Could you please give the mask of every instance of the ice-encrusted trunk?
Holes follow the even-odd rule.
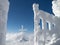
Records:
[[[9,7],[9,1],[7,0],[0,0],[0,45],[5,45],[6,43],[6,36],[7,24],[8,13]]]

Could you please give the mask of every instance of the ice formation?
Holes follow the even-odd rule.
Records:
[[[8,13],[9,7],[9,1],[7,0],[0,0],[0,45],[5,45],[6,41],[5,42],[6,36],[7,24]]]
[[[52,7],[53,13],[56,15],[54,16],[60,17],[60,0],[56,0],[52,1]]]
[[[59,9],[57,8],[53,9],[53,13],[55,14],[55,16],[44,11],[40,10],[39,9],[39,4],[34,3],[33,5],[34,17],[34,45],[52,45],[57,44],[58,41],[60,41],[60,11],[58,10],[58,13],[54,11],[57,11],[55,9]],[[52,7],[53,8],[54,7],[54,3]],[[58,44],[60,45],[59,42]],[[59,2],[59,4],[60,4],[60,3]],[[60,9],[60,6],[59,7]]]

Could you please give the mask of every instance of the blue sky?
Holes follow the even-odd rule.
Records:
[[[9,0],[10,2],[10,7],[8,15],[8,32],[18,32],[19,30],[20,27],[21,29],[21,25],[24,25],[24,28],[26,28],[28,32],[33,32],[34,26],[34,16],[32,7],[33,3],[38,3],[40,7],[39,6],[40,9],[50,13],[52,14],[52,6],[51,8],[52,4],[52,0]]]

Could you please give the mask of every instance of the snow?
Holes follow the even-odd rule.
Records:
[[[60,0],[53,0],[52,3],[52,10],[55,15],[55,16],[60,17]]]
[[[55,16],[46,12],[41,10],[39,10],[39,5],[35,3],[33,4],[33,12],[34,12],[34,45],[56,45],[57,44],[60,45],[60,18],[59,15],[58,15],[59,13],[55,12],[54,11],[57,11],[53,9],[53,12],[55,14]],[[47,28],[47,22],[48,22],[48,28]],[[54,3],[52,7],[54,6]],[[41,22],[39,21],[42,20]],[[56,0],[57,2],[58,0]],[[58,9],[57,7],[56,9]],[[39,25],[41,23],[41,25]],[[59,8],[60,8],[60,5]],[[59,10],[58,11],[60,12]],[[55,0],[53,2],[55,1]],[[58,3],[58,2],[57,3]],[[42,28],[41,28],[42,27]],[[59,41],[59,42],[58,41]],[[57,43],[58,42],[58,43]]]
[[[0,45],[5,45],[6,41],[5,39],[6,35],[7,24],[8,12],[9,8],[9,4],[8,0],[0,0]]]
[[[34,11],[34,34],[33,33],[27,33],[23,30],[23,26],[22,26],[22,29],[19,29],[23,31],[20,31],[16,33],[7,33],[7,35],[6,35],[6,30],[7,30],[7,20],[8,20],[9,1],[8,0],[0,0],[0,45],[5,45],[6,42],[6,45],[60,45],[60,0],[54,0],[52,1],[52,11],[53,11],[54,15],[48,13],[44,11],[41,10],[39,10],[39,4],[37,4],[35,3],[33,4],[33,11]],[[47,29],[46,22],[48,23],[49,28]],[[40,19],[42,20],[41,25],[39,25],[40,24]],[[43,27],[41,28],[41,26]],[[5,40],[5,39],[7,39]],[[54,15],[55,15],[55,16]],[[26,30],[26,29],[25,29]]]
[[[6,38],[6,45],[34,45],[34,39],[33,41],[34,36],[33,33],[29,33],[25,31],[28,30],[24,28],[22,24],[21,29],[19,29],[19,32],[13,33],[7,33]]]
[[[16,33],[7,33],[6,38],[6,45],[33,45],[34,44],[33,41],[34,41],[33,38],[33,34],[31,32],[30,34],[25,32],[18,32]]]

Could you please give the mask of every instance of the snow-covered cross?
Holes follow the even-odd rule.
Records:
[[[25,27],[22,25],[21,24],[21,29],[19,29],[19,32],[24,32],[28,30],[23,28]]]

